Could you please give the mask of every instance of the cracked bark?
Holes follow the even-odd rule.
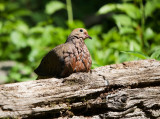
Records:
[[[139,61],[135,61],[118,64],[110,65],[97,68],[88,73],[75,73],[70,76],[66,78],[57,79],[55,78],[24,82],[19,83],[7,84],[0,86],[0,118],[70,118],[81,118],[81,119],[90,117],[91,118],[109,118],[138,119],[136,118],[143,119],[155,119],[160,118],[160,62],[155,60],[141,60]]]

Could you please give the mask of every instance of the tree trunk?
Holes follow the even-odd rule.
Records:
[[[96,119],[99,118],[113,118],[144,119],[153,119],[160,118],[160,62],[155,60],[142,60],[138,61],[135,61],[118,64],[110,65],[97,68],[88,73],[75,73],[66,78],[58,79],[54,78],[39,80],[17,83],[10,84],[0,85],[0,118],[53,118],[88,118],[88,117]]]

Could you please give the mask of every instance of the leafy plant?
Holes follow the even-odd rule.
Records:
[[[12,68],[9,73],[8,77],[8,81],[6,82],[10,82],[8,83],[13,82],[26,81],[31,80],[35,80],[36,78],[36,77],[33,73],[32,69],[28,66],[24,65],[20,63],[18,63],[13,67]]]
[[[45,8],[46,13],[50,15],[55,13],[57,11],[65,8],[65,4],[59,1],[52,1],[46,4],[46,10]]]
[[[48,1],[50,0],[42,1],[30,1],[26,0],[20,1],[0,0],[0,7],[0,60],[12,60],[18,63],[10,72],[8,78],[8,82],[12,82],[23,81],[31,79],[35,79],[36,77],[33,71],[38,65],[45,54],[50,50],[59,44],[64,43],[69,34],[74,28],[81,27],[87,27],[90,36],[92,36],[93,40],[86,39],[85,42],[91,54],[93,63],[92,64],[92,68],[114,63],[118,63],[126,61],[141,59],[148,59],[152,58],[160,60],[160,49],[159,51],[160,43],[160,31],[159,27],[160,27],[159,17],[160,1],[158,0],[132,0],[110,1],[95,1],[91,2],[87,1],[56,0]]]

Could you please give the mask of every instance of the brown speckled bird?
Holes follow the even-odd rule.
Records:
[[[44,57],[41,62],[37,69],[35,69],[35,73],[38,75],[38,79],[48,78],[53,77],[66,77],[75,72],[87,72],[90,70],[92,62],[90,54],[84,41],[87,38],[92,39],[88,34],[87,30],[86,30],[83,28],[76,28],[78,29],[74,29],[68,37],[65,43],[57,46],[54,48],[47,54]]]

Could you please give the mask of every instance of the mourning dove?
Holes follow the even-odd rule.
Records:
[[[91,68],[92,60],[90,54],[84,41],[87,38],[92,39],[88,34],[87,30],[86,30],[83,28],[76,28],[78,29],[74,29],[68,37],[65,43],[57,46],[50,51],[49,52],[49,53],[44,56],[40,64],[37,69],[34,70],[37,75],[38,75],[38,79],[48,78],[53,77],[66,77],[75,72],[88,72]]]

